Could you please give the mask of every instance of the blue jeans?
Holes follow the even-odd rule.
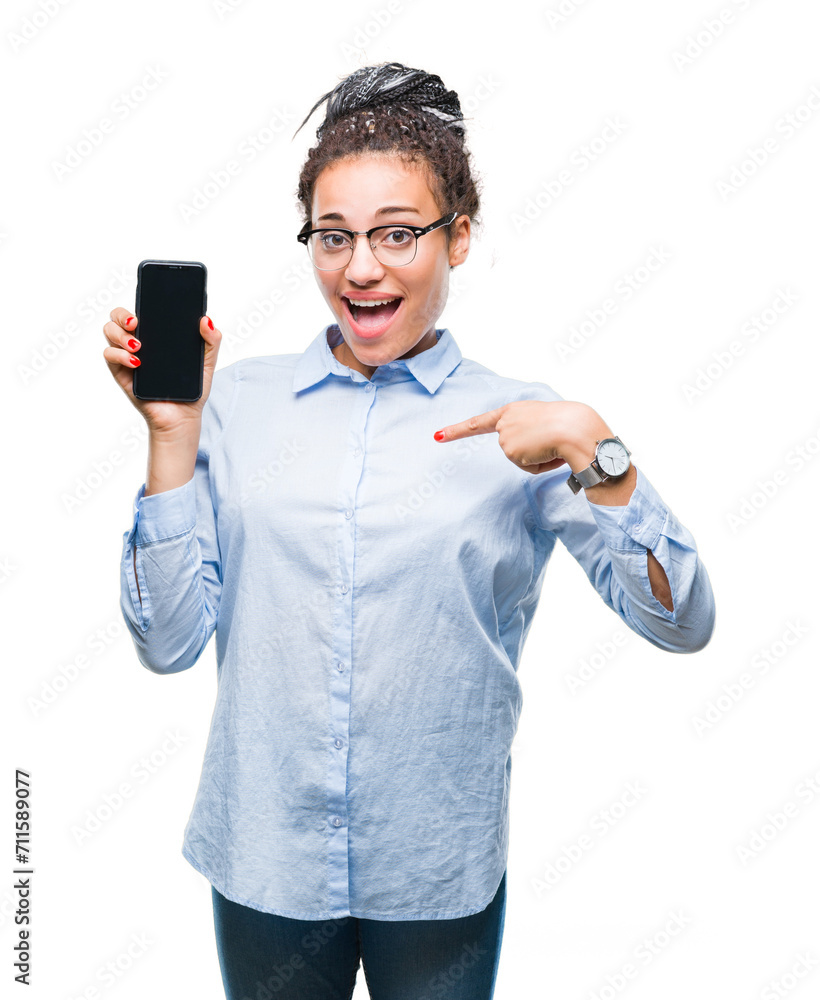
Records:
[[[483,911],[456,919],[388,921],[349,917],[325,921],[299,920],[259,911],[226,899],[212,886],[214,920],[219,961],[227,1000],[351,1000],[361,959],[371,1000],[492,1000],[506,909],[506,871],[493,901]]]

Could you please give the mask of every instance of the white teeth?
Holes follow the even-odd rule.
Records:
[[[350,298],[347,298],[350,304],[361,307],[373,307],[389,303],[396,300],[395,298],[391,298],[383,300],[373,300],[361,301]]]

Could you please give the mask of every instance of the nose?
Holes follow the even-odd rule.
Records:
[[[381,279],[385,273],[384,269],[373,253],[368,237],[364,234],[359,234],[354,238],[353,251],[351,259],[344,272],[347,279],[358,284],[365,284],[372,281]]]

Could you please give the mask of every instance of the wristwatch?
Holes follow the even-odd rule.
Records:
[[[582,488],[588,488],[609,479],[621,478],[629,470],[631,463],[629,457],[631,453],[622,442],[618,436],[601,439],[596,442],[596,449],[595,456],[590,465],[577,473],[570,474],[567,482],[574,495]]]

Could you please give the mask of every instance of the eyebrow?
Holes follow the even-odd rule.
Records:
[[[409,212],[418,215],[422,213],[416,208],[407,206],[387,206],[379,209],[375,212],[375,217],[377,217],[393,213],[398,213]],[[319,217],[317,221],[331,220],[338,221],[345,221],[344,216],[337,212],[330,212]]]

